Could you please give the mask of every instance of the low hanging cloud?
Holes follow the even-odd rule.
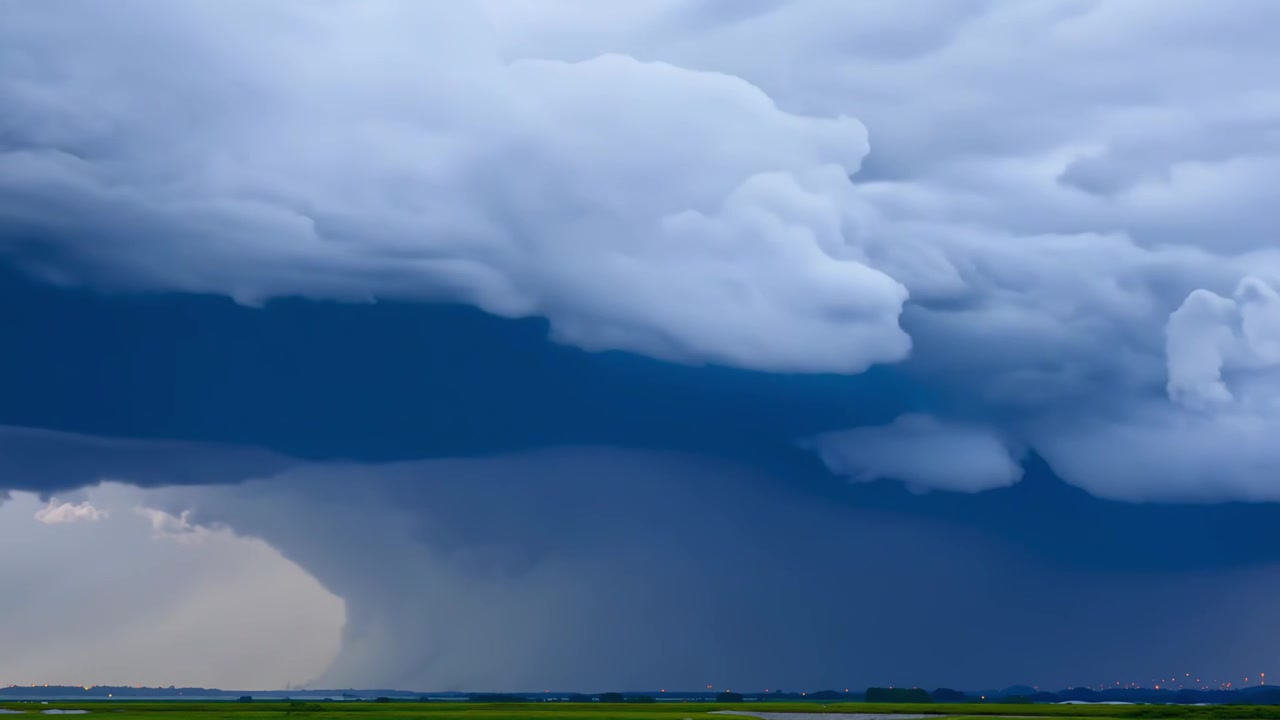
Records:
[[[1022,471],[1018,457],[1000,433],[990,428],[942,421],[931,416],[907,414],[899,417],[887,425],[824,433],[802,443],[815,450],[829,470],[856,482],[869,482],[882,479],[898,480],[917,490],[935,489],[962,492],[974,492],[1012,485],[1022,477]]]
[[[42,523],[51,525],[60,524],[66,524],[104,519],[108,515],[108,511],[98,509],[87,501],[78,503],[60,502],[54,497],[43,507],[35,512],[34,519]]]

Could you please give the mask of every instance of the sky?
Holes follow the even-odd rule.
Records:
[[[882,684],[967,687],[1150,684],[1183,673],[1237,684],[1272,667],[1278,622],[1268,603],[1280,584],[1280,246],[1274,189],[1280,186],[1280,55],[1272,46],[1280,5],[1264,0],[1218,3],[938,0],[644,0],[621,5],[582,0],[219,2],[0,0],[0,574],[3,578],[0,683],[391,687],[422,690],[819,689]]]

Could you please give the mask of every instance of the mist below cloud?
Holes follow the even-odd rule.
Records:
[[[342,654],[317,683],[332,685],[383,685],[451,690],[564,688],[596,690],[717,685],[750,688],[904,684],[980,686],[1025,681],[1051,686],[1137,680],[1171,665],[1243,672],[1268,657],[1262,637],[1275,625],[1261,599],[1280,586],[1280,571],[1270,565],[1229,570],[1112,572],[1071,570],[972,529],[825,502],[749,469],[693,457],[582,447],[484,459],[303,467],[229,491],[218,487],[183,488],[160,494],[171,509],[189,508],[193,522],[221,524],[268,541],[348,603]]]

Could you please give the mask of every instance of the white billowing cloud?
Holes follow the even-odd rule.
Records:
[[[1190,293],[1166,323],[1167,399],[1151,397],[1112,408],[1098,417],[1046,416],[1030,423],[1032,443],[1065,479],[1100,496],[1126,500],[1216,501],[1221,499],[1280,502],[1280,377],[1280,296],[1271,284],[1254,277],[1245,277],[1229,298],[1201,288]]]
[[[745,79],[611,54],[575,63],[547,60],[504,61],[478,10],[464,4],[392,2],[370,6],[233,3],[196,8],[135,0],[69,16],[57,2],[21,9],[1,32],[7,53],[0,90],[7,144],[0,154],[0,222],[11,254],[25,249],[17,228],[36,228],[58,256],[34,269],[57,278],[228,294],[251,304],[284,294],[361,300],[382,297],[456,300],[505,316],[545,315],[557,339],[592,349],[626,349],[683,362],[714,362],[768,370],[855,372],[906,356],[910,343],[896,322],[907,291],[843,246],[842,229],[852,221],[850,182],[868,148],[864,126],[849,116],[787,114]],[[78,22],[94,29],[89,42],[61,42]]]
[[[1280,186],[1280,96],[1273,88],[1280,64],[1270,29],[1280,22],[1280,4],[1237,0],[1229,10],[1193,3],[1045,0],[1015,4],[944,0],[915,5],[806,0],[749,3],[663,0],[608,13],[583,0],[486,0],[480,3],[178,5],[135,1],[65,14],[56,2],[23,5],[0,30],[8,54],[1,61],[0,250],[53,281],[224,293],[251,304],[285,293],[361,301],[381,297],[457,300],[506,316],[545,315],[557,340],[591,349],[619,348],[685,362],[714,362],[768,371],[857,372],[871,364],[904,361],[919,384],[1035,449],[1069,443],[1041,437],[1055,418],[1072,417],[1071,436],[1163,416],[1162,387],[1222,437],[1231,438],[1243,383],[1259,383],[1257,362],[1277,351],[1266,339],[1249,341],[1255,360],[1242,359],[1223,333],[1268,337],[1266,302],[1234,300],[1259,314],[1222,323],[1197,321],[1246,277],[1280,287],[1275,187]],[[1232,452],[1221,472],[1259,473]],[[1146,425],[1155,439],[1178,423]],[[1228,487],[1206,478],[1205,497]]]
[[[338,652],[345,604],[302,569],[262,541],[237,535],[228,529],[193,528],[201,542],[154,531],[149,518],[162,518],[166,528],[182,527],[182,519],[151,508],[143,514],[132,510],[160,501],[152,492],[110,482],[84,491],[83,503],[58,505],[62,517],[96,517],[97,522],[80,522],[52,528],[30,521],[31,516],[50,509],[34,495],[18,491],[0,509],[0,575],[6,578],[0,612],[7,620],[0,625],[0,676],[8,683],[199,685],[240,689],[277,688],[308,681],[324,670]]]
[[[1063,479],[1100,497],[1124,501],[1207,502],[1234,500],[1253,502],[1280,502],[1280,443],[1274,441],[1280,431],[1280,413],[1267,414],[1238,410],[1205,413],[1178,407],[1162,401],[1150,401],[1115,417],[1089,418],[1085,421],[1075,417],[1047,418],[1031,426],[1029,434],[1036,449]]]
[[[155,508],[145,507],[139,507],[134,510],[150,523],[155,538],[172,540],[178,542],[203,542],[214,532],[209,529],[192,524],[189,519],[189,512],[183,511],[175,515]]]
[[[1268,366],[1280,365],[1280,292],[1264,281],[1254,278],[1245,278],[1237,288],[1236,299],[1239,305],[1241,317],[1241,331],[1246,344],[1256,363]]]
[[[1254,360],[1241,359],[1223,324],[1195,325],[1208,335],[1182,334],[1170,314],[1197,289],[1186,310],[1207,312],[1247,275],[1274,287],[1280,284],[1273,187],[1280,186],[1280,97],[1272,86],[1280,64],[1267,28],[1280,20],[1280,5],[1232,2],[1228,10],[1143,0],[1131,2],[926,3],[931,7],[802,0],[751,6],[691,3],[659,6],[624,30],[568,37],[590,20],[584,15],[548,14],[536,21],[514,12],[498,25],[506,48],[522,56],[578,57],[607,46],[746,77],[791,112],[856,114],[869,128],[872,149],[855,190],[865,209],[846,239],[911,293],[902,322],[914,340],[910,370],[924,386],[973,412],[989,409],[1002,433],[1040,450],[1069,481],[1113,497],[1224,499],[1265,497],[1280,466],[1257,441],[1266,434],[1266,413],[1240,414],[1242,382],[1264,387],[1257,367],[1266,343],[1252,342]],[[1159,448],[1166,443],[1204,459],[1172,468],[1165,482]],[[1141,436],[1127,444],[1107,441],[1116,425]],[[1228,323],[1233,336],[1244,335],[1240,316]],[[1152,399],[1166,384],[1176,400]],[[1189,404],[1200,408],[1198,418],[1180,415]],[[1247,304],[1269,318],[1263,302]],[[1146,478],[1129,477],[1150,463]],[[1243,404],[1259,405],[1256,391]],[[1260,423],[1257,435],[1240,430]]]
[[[1166,358],[1168,369],[1167,391],[1172,401],[1191,408],[1204,408],[1227,403],[1234,399],[1222,378],[1224,355],[1234,347],[1236,338],[1227,322],[1237,309],[1233,302],[1208,291],[1198,290],[1189,295],[1186,301],[1171,315],[1166,328]]]
[[[944,421],[928,415],[901,415],[888,425],[856,428],[820,434],[804,443],[814,449],[830,470],[855,482],[869,482],[881,479],[889,479],[901,481],[916,489],[936,489],[963,492],[975,492],[1014,484],[1021,478],[1020,455],[1012,450],[1007,440],[992,428]]]
[[[47,504],[33,514],[36,521],[46,524],[65,524],[86,521],[96,521],[107,517],[108,512],[95,507],[87,501],[79,503],[60,502],[55,498],[51,498]]]
[[[1170,317],[1166,331],[1167,338],[1168,394],[1173,401],[1193,409],[1205,409],[1229,404],[1236,399],[1223,377],[1224,369],[1257,370],[1280,365],[1280,296],[1267,282],[1251,277],[1241,281],[1233,298],[1226,298],[1206,290],[1194,291]]]

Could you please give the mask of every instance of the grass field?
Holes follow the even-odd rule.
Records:
[[[1188,720],[1280,720],[1280,706],[1059,705],[963,704],[895,705],[860,703],[774,703],[760,702],[725,704],[668,702],[653,704],[548,703],[490,704],[467,702],[305,702],[271,701],[239,702],[53,701],[45,704],[0,701],[0,709],[23,711],[23,715],[3,715],[4,720],[32,720],[56,716],[40,714],[45,710],[86,710],[91,714],[81,717],[106,716],[114,720],[174,720],[190,718],[196,720],[248,720],[293,717],[315,720],[337,719],[360,720],[382,718],[433,720],[702,720],[726,720],[725,716],[709,714],[715,710],[727,709],[769,712],[830,712],[912,714],[917,713],[944,714],[954,718],[989,718],[993,716],[1071,718],[1180,718]]]

